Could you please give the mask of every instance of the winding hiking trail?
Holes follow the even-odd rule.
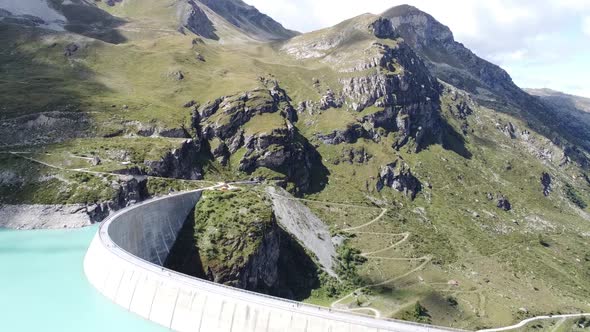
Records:
[[[0,152],[4,154],[9,154],[50,168],[59,170],[67,172],[73,172],[89,174],[94,175],[100,175],[115,176],[119,178],[129,177],[131,175],[127,175],[109,172],[93,171],[83,168],[77,168],[73,169],[67,168],[60,166],[51,164],[31,157],[27,157],[26,155],[30,155],[35,153],[29,152],[22,152],[11,151],[7,152]],[[196,182],[200,183],[211,184],[216,184],[216,182],[203,180],[186,180],[182,179],[182,181]],[[173,179],[164,177],[154,176],[145,175],[145,177],[154,179],[173,180]],[[73,155],[71,157],[80,159],[91,160],[91,158],[82,157]]]
[[[389,209],[385,208],[381,208],[381,212],[377,217],[362,225],[345,228],[340,231],[361,235],[379,235],[395,237],[402,237],[402,239],[397,241],[386,247],[370,252],[364,252],[360,255],[368,259],[398,261],[417,262],[421,261],[421,264],[401,275],[373,284],[360,287],[331,303],[330,307],[341,311],[354,312],[370,312],[374,314],[375,318],[380,318],[383,314],[378,310],[371,307],[364,307],[352,308],[338,307],[339,303],[349,298],[358,294],[365,289],[382,286],[404,278],[416,272],[421,270],[432,260],[432,256],[426,256],[415,258],[406,258],[374,256],[380,254],[397,247],[406,242],[411,236],[411,232],[406,232],[397,234],[376,232],[367,232],[357,231],[368,227],[378,222],[385,216]],[[339,203],[282,196],[284,195],[272,194],[287,199],[313,203],[342,206],[358,208],[376,209],[377,207],[366,206],[344,203]]]
[[[388,209],[384,208],[383,208],[381,214],[369,222],[365,224],[358,226],[344,229],[341,231],[347,232],[351,232],[355,230],[370,226],[380,220],[388,211]]]
[[[512,330],[523,327],[532,322],[536,321],[545,320],[549,320],[564,319],[573,318],[590,317],[590,313],[581,313],[579,314],[569,314],[561,315],[543,316],[539,316],[527,319],[524,320],[514,325],[505,327],[488,329],[480,330],[477,332],[498,332]]]
[[[353,309],[338,307],[339,303],[353,296],[357,296],[362,290],[374,287],[382,286],[396,281],[406,277],[424,268],[432,259],[430,256],[425,256],[417,258],[407,258],[389,257],[373,256],[379,254],[380,254],[397,247],[407,241],[411,235],[410,231],[398,234],[371,232],[356,232],[357,230],[365,228],[374,224],[383,218],[389,209],[383,208],[381,214],[372,220],[362,225],[348,228],[341,230],[344,232],[357,234],[376,235],[382,235],[394,237],[402,236],[402,239],[384,248],[374,251],[361,253],[361,256],[370,259],[380,260],[403,261],[413,262],[416,261],[422,261],[422,263],[413,269],[401,275],[385,280],[381,282],[361,287],[342,297],[331,303],[330,307],[341,310],[350,312],[361,311],[367,311],[374,312],[375,318],[379,318],[383,315],[379,310],[369,307],[351,308]]]
[[[375,256],[397,247],[406,242],[411,236],[411,232],[406,232],[397,234],[374,232],[363,232],[358,230],[368,227],[376,223],[384,217],[389,210],[383,207],[381,212],[377,217],[366,223],[361,225],[342,229],[343,232],[352,233],[359,235],[379,235],[395,237],[403,237],[395,243],[392,239],[391,245],[375,251],[361,253],[360,255],[368,259],[376,260],[399,261],[415,262],[422,261],[422,263],[405,273],[378,283],[364,286],[356,289],[350,293],[332,302],[329,307],[342,311],[362,313],[366,315],[371,312],[375,318],[381,318],[382,314],[379,310],[371,307],[362,307],[354,308],[338,307],[339,303],[353,296],[361,295],[362,290],[370,288],[382,286],[404,278],[414,273],[423,269],[433,258],[429,255],[415,258],[393,257]],[[526,319],[516,324],[510,326],[480,330],[477,332],[498,332],[514,330],[523,327],[532,322],[547,320],[559,320],[553,330],[555,330],[565,323],[568,319],[573,318],[590,317],[590,313],[581,313],[579,314],[573,314],[541,316]],[[128,175],[106,172],[93,171],[83,168],[71,169],[56,165],[51,164],[28,156],[36,154],[34,152],[14,151],[2,151],[0,154],[9,154],[50,168],[68,172],[75,172],[96,175],[107,175],[121,177],[128,177]],[[307,202],[359,208],[375,209],[378,207],[365,206],[346,203],[339,203],[290,197],[274,194],[283,198]],[[440,290],[444,292],[467,293],[477,293],[480,297],[480,312],[486,299],[480,290],[472,291]],[[512,248],[505,248],[490,256],[477,256],[466,258],[469,259],[479,259],[496,255],[511,249]],[[70,154],[69,157],[87,160],[93,159]],[[213,187],[205,189],[212,190],[220,188],[226,184],[218,184]],[[216,183],[211,181],[197,180],[185,180],[188,181],[206,183]],[[149,178],[164,179],[168,178],[153,176],[145,176]],[[247,180],[244,184],[250,184]],[[234,184],[242,184],[238,182]]]

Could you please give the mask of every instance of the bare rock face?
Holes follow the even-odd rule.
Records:
[[[295,184],[298,190],[304,192],[309,191],[312,180],[312,169],[321,169],[321,158],[312,145],[297,130],[290,121],[297,119],[296,113],[286,92],[274,82],[268,87],[264,87],[231,96],[222,97],[204,104],[193,116],[193,125],[196,131],[202,133],[203,139],[211,142],[216,141],[212,155],[225,165],[238,151],[246,151],[240,156],[238,170],[251,174],[262,167],[284,175],[284,180]],[[261,117],[270,115],[270,120]],[[253,126],[252,122],[258,123]]]
[[[180,21],[181,26],[187,29],[195,34],[208,39],[218,40],[219,38],[216,34],[214,25],[203,10],[199,6],[196,2],[192,0],[178,2],[177,15]]]
[[[338,108],[342,107],[343,103],[342,97],[340,96],[336,96],[334,92],[332,90],[328,89],[320,101],[320,110],[326,110],[330,108]]]
[[[393,38],[396,34],[392,24],[391,23],[388,19],[381,17],[379,19],[372,24],[371,24],[370,28],[375,36],[382,39]]]
[[[512,208],[512,206],[508,198],[503,195],[500,195],[497,202],[497,207],[505,211],[510,211]]]
[[[328,226],[320,219],[306,206],[297,200],[293,200],[291,195],[283,189],[272,187],[267,187],[266,191],[269,195],[273,204],[273,210],[277,218],[279,225],[300,242],[306,250],[313,253],[321,267],[331,276],[336,276],[334,270],[336,251]]]
[[[208,269],[207,274],[208,279],[218,283],[231,284],[235,287],[249,290],[266,289],[271,288],[277,284],[279,275],[278,266],[278,262],[280,251],[280,235],[275,222],[271,230],[267,231],[263,237],[260,245],[255,252],[243,266],[237,265],[232,266],[229,270],[221,270],[217,271],[211,268]]]
[[[158,161],[146,161],[145,163],[148,169],[147,175],[154,176],[178,179],[197,180],[203,179],[203,170],[198,162],[201,149],[200,143],[194,140],[186,140],[179,148],[168,153]]]
[[[143,177],[129,177],[128,179],[116,182],[113,185],[115,191],[115,195],[111,200],[103,202],[96,202],[93,204],[88,204],[86,208],[86,212],[91,222],[96,223],[101,222],[109,216],[113,212],[143,201],[149,197],[147,186],[147,178]]]
[[[70,57],[74,55],[79,49],[79,45],[78,45],[75,43],[71,43],[67,45],[64,50],[64,54],[66,57]]]
[[[382,19],[374,24],[381,25],[373,30],[380,32],[393,32],[393,35],[388,35],[389,38],[401,37],[415,50],[427,60],[429,66],[438,77],[460,88],[466,88],[462,85],[470,80],[458,78],[468,76],[475,77],[482,86],[494,91],[513,92],[518,90],[505,70],[478,57],[460,43],[456,42],[450,29],[428,14],[412,6],[404,5],[390,9],[382,14]],[[478,86],[472,83],[470,89],[474,89]],[[457,63],[461,64],[461,68],[455,68]],[[386,34],[381,34],[379,38],[383,38]]]
[[[251,191],[246,191],[238,194],[231,192],[218,192],[205,195],[195,208],[195,213],[189,216],[166,260],[165,266],[180,272],[230,286],[271,295],[300,300],[308,297],[310,290],[318,286],[318,267],[299,242],[296,234],[292,234],[289,229],[278,223],[267,196]],[[317,234],[305,228],[308,237],[317,239]],[[325,227],[329,244],[329,233]]]
[[[212,152],[214,157],[223,165],[226,166],[228,162],[231,154],[228,147],[225,142],[221,142]]]
[[[333,132],[326,134],[316,134],[315,138],[320,141],[324,144],[332,145],[336,145],[344,143],[355,143],[358,139],[363,138],[372,139],[373,137],[372,133],[368,131],[359,123],[358,123],[348,125],[345,129],[341,130],[334,130]]]
[[[312,174],[312,170],[314,166],[320,159],[319,155],[313,148],[290,124],[284,128],[273,130],[270,134],[262,133],[254,136],[246,137],[244,146],[247,150],[244,156],[240,161],[239,167],[240,171],[252,173],[257,169],[262,167],[280,172],[286,175],[288,180],[296,184],[299,190],[305,192],[310,189]]]
[[[401,106],[438,100],[441,91],[441,87],[422,61],[406,44],[401,43],[394,47],[379,43],[374,43],[372,47],[379,53],[378,64],[383,70],[368,76],[360,76],[342,79],[343,89],[343,95],[347,98],[347,102],[353,110],[361,111],[382,99],[381,106]]]
[[[240,94],[226,97],[223,97],[207,103],[199,109],[200,121],[206,120],[214,115],[219,118],[223,118],[223,121],[215,121],[204,126],[202,131],[206,139],[217,137],[223,140],[230,139],[239,131],[242,126],[250,121],[254,116],[263,114],[280,112],[284,114],[291,113],[292,109],[289,99],[285,91],[278,86],[274,86],[269,89],[260,88]]]
[[[361,111],[371,106],[381,107],[385,110],[366,116],[363,120],[364,128],[382,128],[389,132],[398,132],[398,138],[393,148],[398,149],[407,144],[411,138],[416,142],[415,151],[422,149],[422,138],[428,136],[437,142],[441,129],[441,120],[439,110],[439,101],[442,87],[430,73],[420,58],[406,45],[402,43],[393,48],[376,42],[373,47],[379,48],[381,55],[379,65],[383,70],[367,76],[354,77],[340,80],[343,85],[343,95],[349,107],[357,111]],[[369,130],[367,136],[375,137],[377,131]],[[399,72],[402,67],[403,73]]]
[[[541,182],[543,189],[543,193],[545,197],[549,196],[552,190],[552,186],[551,188],[552,183],[552,179],[549,173],[543,172],[542,176],[541,177]]]
[[[199,0],[199,2],[205,5],[217,14],[223,17],[228,22],[241,30],[247,34],[252,38],[265,41],[278,40],[283,40],[288,39],[298,34],[298,33],[284,28],[281,24],[275,21],[268,16],[260,12],[254,7],[247,4],[240,0]]]
[[[380,192],[386,187],[391,188],[403,193],[413,200],[422,189],[422,184],[412,173],[409,166],[402,160],[400,159],[390,164],[381,167],[378,177],[378,180],[376,186],[377,191]]]
[[[406,5],[396,7],[392,8],[382,14],[381,25],[390,25],[390,27],[380,27],[374,30],[381,32],[393,31],[406,38],[408,43],[414,47],[424,47],[432,45],[436,43],[448,43],[454,41],[453,35],[450,29],[437,21],[430,15],[421,11],[414,7]]]

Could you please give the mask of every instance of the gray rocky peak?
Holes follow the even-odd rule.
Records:
[[[241,30],[253,38],[261,40],[284,40],[295,36],[299,33],[287,29],[270,17],[262,13],[254,7],[247,4],[240,0],[199,0],[199,2],[205,5],[214,12],[224,18],[228,22]]]
[[[383,17],[388,19],[394,31],[402,35],[411,46],[416,47],[427,46],[435,42],[443,43],[454,42],[454,38],[450,29],[436,20],[430,15],[412,6],[406,5],[402,5],[390,9],[382,14]]]
[[[215,28],[212,21],[211,21],[203,10],[196,2],[192,0],[182,1],[178,3],[177,12],[181,26],[202,37],[215,40],[219,39],[215,32]]]
[[[382,14],[380,19],[373,23],[372,30],[377,37],[392,39],[402,37],[425,61],[430,69],[437,77],[462,89],[466,89],[470,92],[479,93],[478,87],[486,89],[504,95],[514,95],[522,92],[513,82],[510,76],[501,68],[477,56],[462,44],[455,41],[450,29],[430,15],[412,6],[403,5],[390,9]],[[465,82],[471,82],[467,86]]]

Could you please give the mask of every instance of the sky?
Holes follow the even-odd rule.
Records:
[[[402,4],[409,4],[429,13],[452,30],[457,41],[464,44],[478,55],[506,69],[520,88],[549,88],[580,96],[590,97],[590,0],[404,0],[244,0],[280,22],[288,28],[304,32],[315,30],[334,25],[344,20],[367,12],[377,14],[391,7]]]

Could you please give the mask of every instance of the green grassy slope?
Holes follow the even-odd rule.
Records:
[[[389,133],[377,141],[362,138],[351,144],[327,145],[317,140],[315,135],[340,130],[381,108],[373,106],[358,114],[346,106],[317,112],[300,112],[294,126],[317,151],[330,174],[321,191],[304,197],[307,205],[337,233],[348,236],[347,244],[366,254],[367,261],[357,267],[363,289],[355,296],[348,296],[348,288],[314,292],[307,302],[318,303],[374,315],[421,320],[437,324],[466,328],[506,325],[535,314],[588,311],[590,260],[588,210],[579,208],[568,198],[569,185],[580,200],[590,204],[590,184],[583,169],[573,162],[563,162],[563,152],[548,139],[529,129],[522,120],[475,104],[465,120],[456,114],[458,102],[472,103],[464,93],[446,85],[440,103],[440,113],[451,130],[445,131],[444,144],[432,144],[417,154],[408,148],[392,149],[397,133]],[[341,93],[341,78],[379,73],[377,68],[349,72],[362,57],[374,57],[369,46],[377,40],[365,31],[374,16],[364,16],[327,30],[298,37],[286,43],[232,42],[242,34],[225,25],[220,31],[221,41],[212,41],[178,33],[170,1],[149,0],[143,5],[131,0],[125,6],[99,7],[126,22],[117,29],[126,41],[115,44],[66,32],[51,32],[0,23],[0,57],[0,116],[4,122],[26,114],[60,111],[84,113],[90,118],[90,127],[81,138],[59,143],[3,147],[0,156],[0,203],[86,203],[110,197],[110,176],[93,176],[83,179],[73,169],[110,172],[141,165],[147,160],[157,160],[180,145],[183,139],[139,136],[140,128],[190,128],[192,109],[182,106],[193,99],[200,105],[220,97],[237,95],[264,86],[264,80],[276,80],[291,98],[291,106],[307,101],[318,102],[328,89]],[[375,188],[380,167],[391,163],[401,157],[424,186],[414,201],[389,187],[378,193]],[[206,151],[202,154],[206,180],[234,180],[262,176],[268,179],[283,178],[281,173],[262,168],[250,175],[237,172],[237,165],[245,152],[243,148],[232,155],[227,166],[223,166]],[[275,113],[255,116],[242,127],[249,136],[285,126],[284,118]],[[318,57],[301,58],[288,50],[321,40],[330,41],[340,40]],[[196,185],[190,182],[151,179],[151,191],[163,193]],[[553,179],[551,195],[544,197],[540,177],[546,171]],[[31,151],[29,157],[67,170],[44,166],[7,151]],[[499,193],[509,199],[514,209],[508,212],[496,207]],[[351,151],[364,151],[371,157],[361,162],[348,160]],[[504,131],[509,122],[517,128],[517,138],[511,138]],[[80,48],[70,56],[64,56],[64,48],[74,42]],[[101,157],[102,165],[92,166],[86,158]],[[417,301],[428,313],[416,316]],[[393,47],[401,40],[379,40]],[[210,207],[215,214],[223,212],[220,205]],[[392,75],[403,74],[404,68],[398,67]],[[37,133],[25,126],[16,129]],[[210,141],[210,147],[215,148],[220,142]]]

